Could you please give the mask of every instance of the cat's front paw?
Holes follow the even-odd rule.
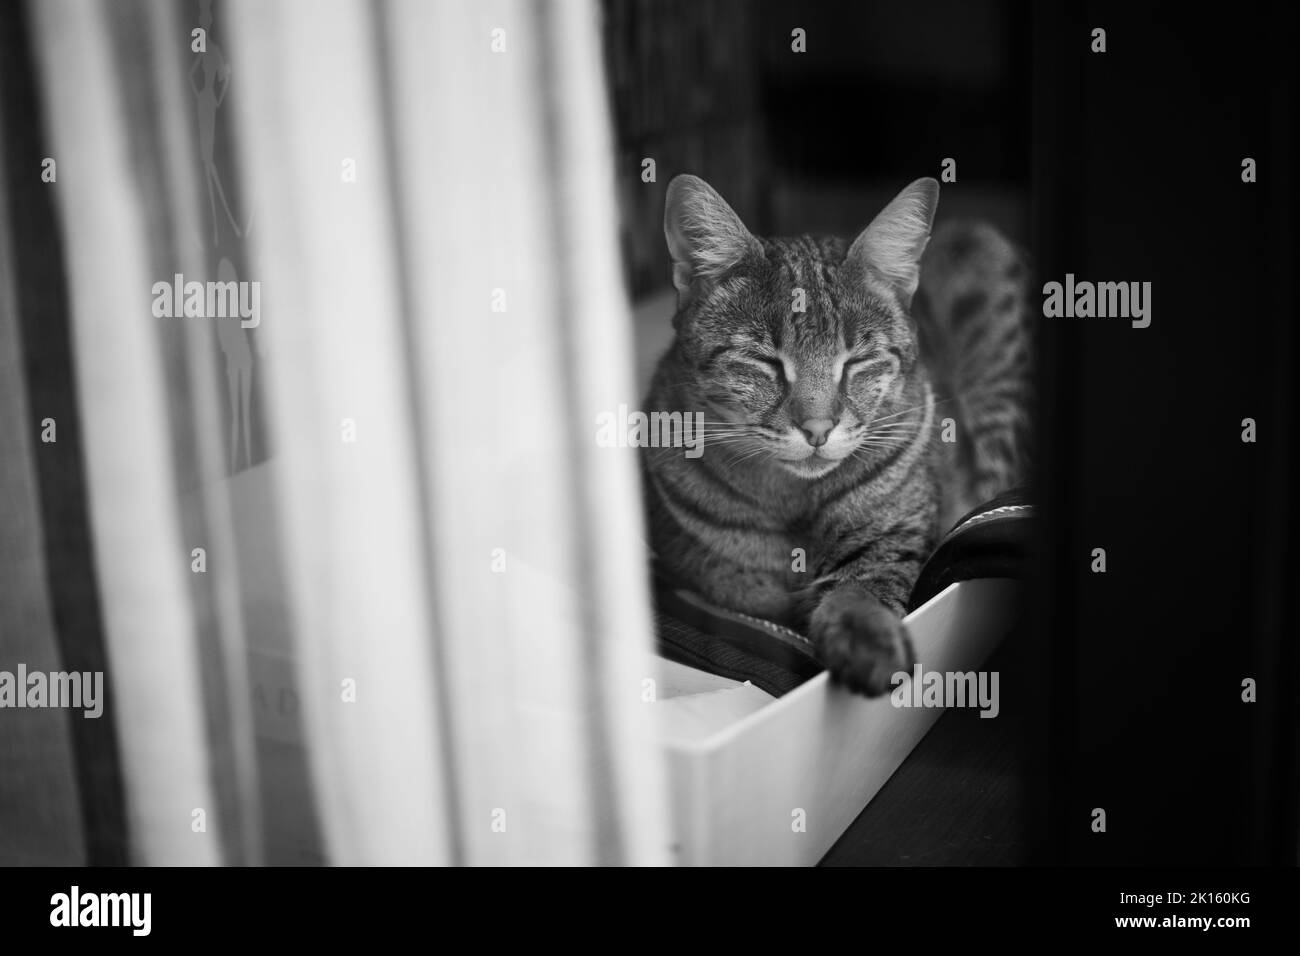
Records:
[[[911,672],[915,657],[906,627],[898,616],[874,597],[864,591],[846,588],[828,593],[814,612],[810,624],[810,636],[833,680],[855,692],[877,697],[890,691],[892,675],[899,671]]]

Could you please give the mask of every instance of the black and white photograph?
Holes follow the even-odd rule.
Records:
[[[1300,525],[1297,521],[1297,109],[1300,14],[1294,5],[888,0],[6,0],[0,4],[0,866],[7,924],[40,937],[202,939],[205,899],[240,891],[267,920],[298,893],[321,908],[419,909],[370,899],[379,868],[409,889],[419,868],[868,868],[869,923],[958,920],[983,919],[999,939],[1277,937],[1300,888]]]

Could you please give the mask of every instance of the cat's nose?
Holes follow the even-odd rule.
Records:
[[[815,448],[820,447],[826,443],[829,434],[835,426],[836,422],[828,418],[804,420],[799,427],[809,444]]]

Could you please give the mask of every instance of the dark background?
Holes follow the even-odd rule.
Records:
[[[637,298],[668,286],[661,224],[663,191],[674,174],[690,171],[712,182],[756,233],[857,232],[900,187],[955,157],[959,180],[943,185],[939,216],[988,217],[1032,251],[1039,280],[1151,281],[1152,325],[1136,330],[1124,319],[1039,319],[1039,500],[1045,520],[1026,621],[989,665],[1002,671],[1003,716],[994,722],[947,713],[826,859],[838,863],[1294,864],[1300,851],[1294,588],[1297,579],[1292,430],[1296,403],[1294,309],[1296,17],[1291,7],[1245,3],[1202,15],[1183,4],[862,3],[610,2],[604,4],[628,281]],[[1258,163],[1258,182],[1242,183],[1241,160],[1249,155]],[[1106,549],[1107,573],[1090,572],[1092,548]],[[1107,30],[1107,52],[1090,52],[1092,28]],[[639,180],[643,157],[656,158],[657,182]],[[807,53],[792,53],[790,31],[807,30]],[[1239,440],[1246,416],[1257,420],[1257,443]],[[1246,676],[1257,681],[1257,703],[1240,700]],[[1107,811],[1106,833],[1090,829],[1096,807]]]
[[[1016,4],[936,0],[927,3],[751,2],[744,0],[604,0],[605,34],[623,222],[623,240],[633,294],[641,296],[667,284],[668,262],[662,239],[663,190],[677,172],[694,172],[715,186],[754,232],[773,236],[808,232],[856,235],[898,190],[921,175],[939,176],[943,158],[957,158],[959,188],[945,187],[939,216],[980,215],[1024,240],[1028,229],[1030,20]],[[657,161],[657,182],[644,184],[639,174],[645,157]],[[792,53],[792,29],[805,30],[807,53]]]
[[[1105,320],[1044,322],[1041,497],[1049,516],[1048,578],[1034,651],[1036,735],[1035,859],[1094,863],[1295,863],[1297,859],[1297,668],[1294,597],[1297,576],[1294,429],[1296,194],[1289,180],[1295,167],[1296,22],[1294,6],[1245,3],[1204,18],[1179,5],[1094,4],[1037,15],[1034,33],[1034,247],[1045,275],[1151,280],[1154,306],[1152,326],[1139,331]],[[1084,40],[1093,25],[1108,28],[1108,53],[1091,55]],[[1094,805],[1108,809],[1108,833],[1093,835],[1084,824]],[[1108,573],[1090,574],[1087,557],[1094,546],[1107,548]],[[1259,163],[1258,183],[1241,182],[1241,160],[1248,155]],[[1258,421],[1258,443],[1241,443],[1241,420]],[[1241,702],[1241,680],[1258,682],[1258,703]]]

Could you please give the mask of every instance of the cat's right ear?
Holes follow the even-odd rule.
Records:
[[[705,182],[697,177],[684,174],[675,177],[668,185],[665,206],[664,231],[673,266],[673,282],[679,293],[679,302],[684,302],[698,284],[716,280],[750,256],[762,256],[762,247],[723,198]]]
[[[904,308],[908,308],[918,285],[921,256],[928,242],[939,197],[939,183],[932,178],[921,178],[905,187],[855,240],[846,256],[846,261],[874,269],[894,287]]]

